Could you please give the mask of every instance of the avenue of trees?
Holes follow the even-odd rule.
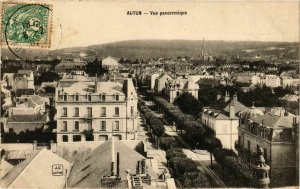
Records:
[[[200,171],[197,167],[198,166],[196,162],[186,157],[186,156],[180,148],[170,147],[172,148],[167,149],[166,154],[166,158],[173,177],[181,183],[185,188],[200,187],[208,187],[210,186],[209,179],[206,174]]]
[[[156,142],[158,146],[159,144],[160,136],[161,138],[164,134],[165,130],[162,119],[161,118],[156,116],[154,112],[149,108],[146,105],[145,107],[145,102],[141,99],[139,99],[138,106],[138,107],[140,111],[144,116],[148,125],[150,125],[152,133],[156,136]]]
[[[227,172],[234,175],[235,177],[236,178],[243,182],[244,185],[248,185],[248,187],[251,187],[251,184],[254,179],[253,174],[253,169],[247,164],[241,161],[241,159],[236,155],[234,151],[226,148],[221,148],[214,150],[213,154],[214,154],[215,159],[218,163],[218,164],[222,166],[222,171],[223,177],[224,179],[224,169],[227,169]]]
[[[174,104],[178,106],[182,112],[186,113],[191,115],[198,116],[201,111],[202,113],[203,106],[202,102],[197,100],[196,98],[189,93],[185,92],[180,95],[180,96],[175,99]]]

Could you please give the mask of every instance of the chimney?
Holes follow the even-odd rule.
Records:
[[[237,99],[237,93],[235,91],[235,94],[233,96],[233,101],[235,101],[236,103]]]
[[[224,102],[228,102],[230,98],[228,91],[226,91],[224,100],[226,101]]]
[[[117,160],[116,164],[117,162],[116,169],[116,175],[119,176],[120,174],[120,155],[118,151],[117,153]]]
[[[284,116],[288,116],[288,112],[287,111],[285,107],[285,109]]]
[[[139,175],[140,173],[140,161],[137,161],[136,174]]]
[[[111,168],[111,176],[114,176],[115,175],[114,170],[115,166],[114,168],[115,164],[114,166],[115,162],[114,151],[115,146],[114,148],[114,138],[112,135],[112,147],[111,151],[112,155],[111,153],[112,157]]]
[[[229,108],[230,119],[234,119],[235,117],[235,108],[234,101],[231,101]]]
[[[145,170],[146,164],[145,159],[143,159],[141,163],[142,169],[141,173],[144,174],[146,174]]]

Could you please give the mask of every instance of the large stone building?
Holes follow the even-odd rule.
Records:
[[[66,88],[59,85],[56,91],[57,126],[57,142],[69,142],[92,141],[104,141],[109,138],[113,137],[119,140],[132,140],[137,139],[138,134],[137,113],[137,95],[131,78],[124,80],[123,84],[116,82],[76,82]]]
[[[237,100],[237,96],[235,95],[231,99],[226,91],[225,97],[217,97],[219,98],[216,102],[216,104],[209,107],[204,108],[204,110],[201,115],[200,122],[213,130],[214,130],[216,137],[221,141],[224,148],[234,149],[234,144],[238,137],[239,116],[243,110],[248,108],[242,104]]]
[[[251,108],[248,110],[243,112],[240,126],[238,127],[239,133],[238,140],[236,144],[236,147],[242,159],[247,161],[251,164],[255,164],[255,157],[259,148],[263,148],[263,153],[267,164],[270,165],[270,169],[271,187],[289,186],[298,185],[296,175],[298,171],[298,166],[297,161],[298,157],[298,127],[299,121],[298,117],[290,116],[287,112],[283,115],[277,115],[270,113],[264,115],[258,108]]]
[[[14,86],[13,86],[15,91],[19,89],[35,89],[34,84],[34,76],[33,71],[29,70],[19,70],[16,77],[14,82]]]
[[[191,79],[185,79],[181,78],[179,79],[169,80],[165,85],[165,92],[164,90],[165,95],[169,98],[169,102],[173,104],[174,100],[182,94],[184,93],[188,93],[190,94],[197,99],[198,99],[198,94],[199,86],[196,82]]]

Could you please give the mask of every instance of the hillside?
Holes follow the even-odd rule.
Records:
[[[141,58],[145,59],[162,57],[167,58],[171,58],[179,56],[198,57],[201,53],[203,42],[202,40],[198,40],[194,41],[190,40],[134,40],[130,41],[125,41],[117,42],[106,44],[89,46],[84,48],[72,48],[62,49],[50,52],[51,56],[67,54],[66,55],[72,54],[79,57],[79,53],[85,53],[89,57],[95,57],[95,56],[100,58],[108,56],[121,57],[132,59],[135,58]],[[244,49],[263,49],[269,47],[283,48],[292,49],[298,49],[298,43],[267,42],[243,42],[209,41],[205,41],[205,47],[207,50],[211,50],[214,56],[218,56],[224,54],[234,55]]]
[[[67,48],[51,51],[43,50],[45,51],[38,50],[34,51],[33,56],[30,57],[30,54],[26,54],[25,58],[31,58],[44,56],[48,55],[53,58],[59,56],[63,58],[78,58],[82,57],[94,59],[96,56],[100,59],[107,56],[121,57],[130,59],[139,58],[145,59],[162,57],[167,58],[171,58],[180,56],[197,57],[201,54],[203,44],[203,40],[132,40],[130,41],[123,41],[105,44],[88,46],[89,47],[81,47]],[[277,55],[279,53],[287,54],[288,58],[298,58],[298,54],[299,50],[298,43],[278,42],[258,42],[250,41],[252,42],[238,41],[205,41],[205,48],[210,51],[211,51],[213,56],[218,56],[224,54],[231,55],[235,55],[238,53],[245,56],[251,56],[258,53]],[[11,57],[11,53],[5,48],[2,53],[7,56]],[[250,49],[251,52],[243,51]]]

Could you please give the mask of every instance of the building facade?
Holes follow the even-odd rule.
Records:
[[[68,87],[59,87],[56,91],[57,124],[57,142],[70,142],[93,141],[105,141],[112,137],[113,137],[119,140],[136,140],[138,135],[137,112],[137,95],[133,83],[131,79],[126,79],[122,84],[115,82],[77,82]]]
[[[268,113],[264,115],[249,116],[248,119],[243,119],[238,129],[239,133],[238,140],[236,146],[242,158],[252,164],[256,163],[253,159],[257,154],[259,148],[263,149],[264,158],[269,166],[270,164],[270,169],[271,187],[290,186],[294,186],[296,183],[296,176],[298,168],[297,159],[298,151],[297,146],[298,140],[296,136],[298,135],[297,130],[299,122],[297,117],[289,116],[286,114],[281,116]]]

